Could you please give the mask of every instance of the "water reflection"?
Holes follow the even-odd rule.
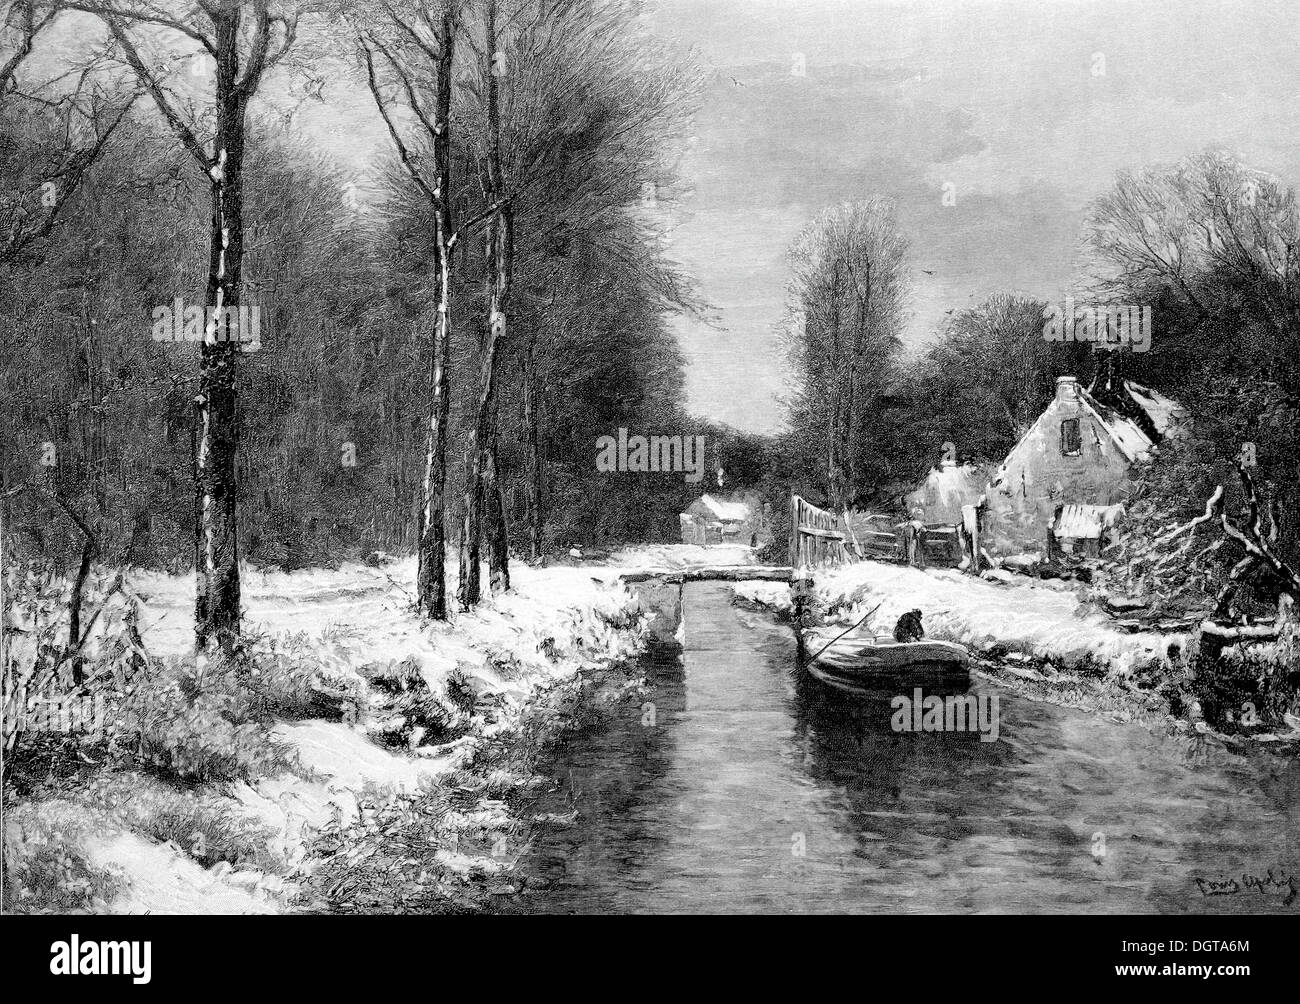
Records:
[[[977,679],[970,692],[1000,698],[999,742],[980,742],[978,732],[896,732],[890,728],[892,691],[845,695],[797,669],[789,629],[731,604],[727,586],[702,584],[687,589],[687,650],[680,659],[648,663],[653,722],[641,707],[625,706],[608,727],[574,740],[548,768],[559,785],[537,810],[558,815],[577,809],[573,826],[541,825],[525,862],[526,908],[559,912],[763,912],[1222,911],[1284,909],[1278,897],[1203,898],[1194,880],[1209,873],[1296,864],[1297,782],[1295,763],[1212,754],[1189,764],[1186,743],[1091,714],[1023,700]]]

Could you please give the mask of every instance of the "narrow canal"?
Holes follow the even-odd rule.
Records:
[[[1300,912],[1300,896],[1287,905],[1286,878],[1300,869],[1300,763],[1271,755],[1239,756],[1207,748],[1200,739],[1156,735],[1143,727],[1030,700],[977,679],[970,691],[999,698],[999,740],[982,743],[977,732],[894,732],[889,693],[855,697],[829,690],[797,669],[790,628],[732,604],[729,585],[703,582],[685,588],[686,651],[676,660],[646,663],[652,692],[606,727],[576,737],[546,769],[559,785],[536,809],[574,822],[540,827],[522,863],[525,908],[549,912],[1127,912]]]

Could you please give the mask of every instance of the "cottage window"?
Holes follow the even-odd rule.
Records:
[[[1080,424],[1078,419],[1066,419],[1061,424],[1061,453],[1065,456],[1079,456],[1081,452],[1081,441]]]

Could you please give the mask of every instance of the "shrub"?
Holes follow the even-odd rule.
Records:
[[[34,826],[21,844],[13,843],[6,837],[3,860],[4,911],[21,914],[82,912],[105,909],[116,896],[121,886],[120,878],[111,870],[93,867],[63,832],[42,826]]]
[[[447,698],[454,707],[466,715],[472,714],[476,705],[478,697],[477,690],[470,678],[463,670],[457,667],[448,674],[444,685]]]
[[[262,871],[278,871],[282,864],[269,848],[274,832],[256,821],[243,816],[231,806],[212,798],[197,798],[193,795],[164,791],[153,793],[148,798],[124,803],[119,812],[119,819],[129,828],[161,842],[172,842],[206,867],[222,860],[234,865],[250,865]]]
[[[362,667],[362,674],[381,707],[384,716],[373,730],[375,737],[388,746],[408,748],[417,745],[447,742],[467,732],[469,713],[449,697],[439,696],[428,687],[418,662],[413,656],[402,660]],[[468,708],[473,709],[472,699]]]
[[[247,669],[246,685],[258,701],[262,712],[293,719],[318,718],[337,721],[356,714],[366,701],[364,682],[348,667],[356,656],[343,640],[323,636],[312,640],[304,632],[279,639],[260,639],[246,645],[242,660]]]
[[[1256,643],[1229,646],[1218,653],[1202,644],[1192,687],[1207,722],[1220,731],[1247,734],[1287,729],[1283,717],[1286,712],[1296,713],[1300,700],[1300,630],[1294,622],[1284,626],[1280,640],[1262,644]]]

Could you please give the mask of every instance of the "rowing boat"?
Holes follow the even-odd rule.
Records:
[[[852,689],[869,689],[875,686],[900,682],[948,681],[968,677],[971,655],[965,647],[957,643],[934,640],[899,642],[891,638],[850,634],[836,638],[835,629],[818,628],[804,631],[805,666],[813,676],[827,683]]]

